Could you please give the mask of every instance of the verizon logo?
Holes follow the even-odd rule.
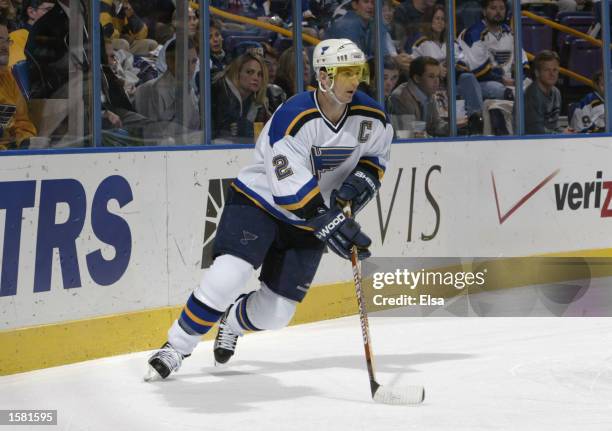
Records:
[[[559,183],[555,184],[555,195],[557,210],[562,211],[567,207],[572,210],[585,209],[600,209],[600,217],[612,217],[612,209],[610,205],[612,197],[612,181],[602,181],[603,176],[602,171],[597,171],[595,180],[583,183],[579,182],[563,183]]]

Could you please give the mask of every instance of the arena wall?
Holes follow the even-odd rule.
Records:
[[[210,263],[211,244],[224,201],[224,190],[240,168],[252,159],[251,149],[235,149],[139,151],[9,156],[0,157],[0,220],[2,268],[0,286],[0,375],[158,347],[163,342],[167,328],[192,290],[198,285],[203,267]],[[392,158],[378,199],[359,215],[359,221],[373,238],[373,253],[378,256],[520,256],[546,254],[610,256],[612,232],[612,169],[608,169],[612,148],[608,138],[579,138],[575,139],[429,142],[393,145]],[[299,308],[293,324],[355,314],[356,307],[352,289],[350,264],[329,253],[323,260],[310,295]],[[247,289],[255,288],[258,282],[254,276]]]

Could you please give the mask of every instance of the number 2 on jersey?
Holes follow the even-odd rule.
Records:
[[[289,165],[288,159],[283,155],[277,155],[271,160],[275,168],[275,173],[279,181],[293,175],[293,172]]]

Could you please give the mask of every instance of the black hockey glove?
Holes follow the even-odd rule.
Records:
[[[366,234],[362,232],[359,224],[353,219],[347,218],[339,208],[334,207],[330,209],[324,208],[318,208],[318,215],[308,221],[308,225],[314,229],[315,236],[320,240],[327,243],[328,247],[337,254],[345,259],[350,260],[353,246],[357,246],[359,260],[364,260],[372,255],[368,249],[372,241]]]
[[[331,195],[331,205],[337,204],[342,209],[346,203],[351,202],[351,213],[354,217],[375,195],[380,187],[380,182],[376,176],[371,172],[365,169],[357,168],[349,175],[338,190],[334,190]]]

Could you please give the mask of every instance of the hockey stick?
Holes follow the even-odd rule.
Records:
[[[351,253],[351,260],[356,294],[358,306],[367,367],[370,383],[372,397],[375,402],[386,404],[402,405],[415,404],[419,404],[423,402],[425,395],[423,386],[411,386],[400,388],[389,388],[380,384],[376,381],[373,361],[373,357],[366,304],[361,282],[362,278],[361,269],[361,265],[358,259],[358,254],[357,247],[353,245]],[[346,217],[351,217],[351,212],[350,205],[346,205],[343,211]]]

